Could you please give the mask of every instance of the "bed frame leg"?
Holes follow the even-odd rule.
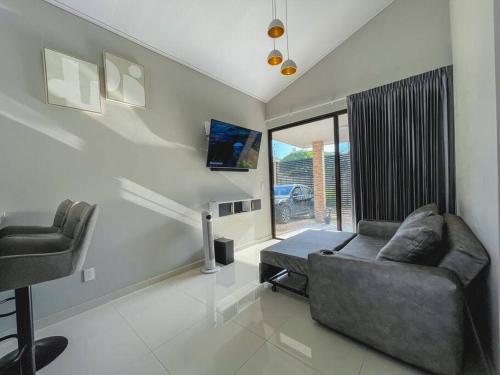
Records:
[[[277,274],[283,271],[284,269],[271,265],[264,263],[260,263],[259,266],[259,283],[263,283],[267,281]]]

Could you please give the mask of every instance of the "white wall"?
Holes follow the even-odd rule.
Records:
[[[488,289],[476,308],[484,314],[484,321],[480,322],[484,341],[498,369],[499,358],[498,297],[499,265],[499,178],[498,127],[496,70],[500,65],[499,60],[495,61],[495,45],[494,0],[450,0],[450,7],[452,50],[453,48],[456,141],[457,191],[458,211],[487,249],[492,260],[488,280]]]
[[[271,233],[268,188],[267,134],[264,134],[258,170],[247,173],[211,172],[205,167],[207,143],[203,129],[203,120],[214,118],[258,130],[264,130],[264,104],[183,66],[39,0],[0,0],[0,211],[37,211],[43,213],[30,220],[42,219],[49,223],[58,203],[66,197],[98,203],[102,208],[86,265],[96,268],[97,279],[83,285],[80,274],[34,287],[35,314],[39,318],[85,302],[201,259],[201,229],[198,225],[199,213],[208,201],[258,196],[263,198],[261,212],[224,219],[223,225],[216,225],[216,233],[235,239],[238,246],[269,237]],[[41,51],[44,46],[99,64],[102,72],[102,51],[106,50],[143,64],[146,70],[147,109],[139,109],[103,100],[103,114],[96,114],[44,104],[45,98]],[[10,221],[26,219],[27,215],[15,214]]]
[[[269,102],[266,110],[268,119],[339,98],[451,64],[452,60],[451,55],[449,13],[449,0],[395,0],[394,2],[305,74]],[[293,116],[281,118],[269,123],[269,128],[346,108],[345,100],[330,105],[322,106],[310,111],[305,111]],[[333,17],[332,22],[337,22]]]

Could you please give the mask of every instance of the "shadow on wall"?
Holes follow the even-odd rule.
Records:
[[[52,139],[77,151],[85,151],[90,155],[94,154],[92,145],[87,143],[84,139],[64,129],[52,119],[48,118],[24,104],[0,92],[0,115]],[[199,213],[175,201],[123,177],[114,178],[119,182],[122,189],[120,193],[121,198],[196,228],[200,228]],[[179,148],[186,150],[198,152],[196,148],[176,142],[170,142],[154,134],[141,120],[134,112],[133,108],[125,112],[137,120],[130,121],[125,116],[113,120],[112,125],[104,120],[104,116],[85,112],[72,110],[75,116],[84,117],[95,120],[127,141],[138,144],[156,147]],[[229,184],[237,188],[237,192],[232,192],[233,198],[250,198],[255,195],[252,187],[247,180],[248,175],[238,175],[219,171],[217,175],[227,180]],[[77,180],[77,176],[69,173],[67,181]],[[73,190],[71,185],[61,190]],[[92,184],[96,187],[97,180]],[[75,197],[79,191],[74,191]],[[96,178],[100,179],[98,175],[92,177]],[[96,198],[101,201],[102,196]],[[121,128],[117,127],[120,122]]]
[[[168,141],[152,132],[136,112],[136,109],[123,105],[115,110],[109,102],[107,102],[102,114],[93,114],[89,112],[83,112],[91,118],[97,121],[115,133],[127,140],[136,144],[157,147],[161,147],[183,149],[197,152],[196,148],[181,143]],[[112,112],[111,116],[103,116],[106,111]]]
[[[24,104],[20,103],[0,92],[0,115],[4,116],[15,122],[30,128],[68,146],[80,151],[84,149],[85,145],[85,141],[79,137],[68,131],[41,115]]]
[[[102,157],[98,155],[100,146],[105,146],[107,137],[98,136],[92,143],[66,130],[57,123],[58,119],[50,119],[34,109],[41,104],[36,98],[31,97],[22,99],[28,104],[34,99],[33,108],[21,102],[0,91],[0,115],[18,124],[22,125],[74,150],[82,151],[91,158]],[[72,196],[87,200],[103,201],[113,194],[110,190],[109,184],[104,182],[108,178],[110,170],[106,171],[107,167],[112,167],[115,173],[126,173],[127,168],[123,167],[123,163],[109,162],[111,159],[121,159],[115,152],[115,156],[99,162],[100,168],[94,171],[94,163],[85,156],[72,156],[71,164],[78,163],[78,171],[65,168],[65,177],[59,184],[57,189],[62,192],[70,191]],[[176,142],[170,142],[153,133],[131,107],[125,111],[120,106],[119,117],[108,120],[102,115],[68,109],[75,116],[95,121],[114,133],[120,135],[125,142],[119,148],[120,152],[131,152],[125,143],[130,142],[140,145],[156,147],[179,148],[189,152],[200,152],[196,148]],[[199,213],[175,201],[124,177],[113,177],[120,185],[119,196],[125,200],[198,229],[201,228]],[[236,174],[228,172],[219,172],[216,179],[223,177],[233,188],[212,187],[227,199],[251,198],[256,195],[254,187],[248,183],[248,174]],[[245,239],[250,240],[255,232],[255,227],[244,221],[236,225]],[[86,175],[86,184],[76,183],[81,175]],[[53,169],[59,168],[64,166],[57,161]],[[211,180],[207,187],[211,189],[210,184],[215,184],[216,178]],[[45,160],[49,161],[52,156],[48,154]],[[62,109],[54,108],[58,113]],[[64,159],[69,162],[67,154]]]
[[[248,176],[243,172],[239,173],[229,172],[219,172],[219,175],[223,177],[227,180],[233,185],[239,189],[243,194],[240,196],[232,197],[235,199],[247,199],[255,197],[254,190],[251,184],[248,183]]]
[[[112,110],[112,116],[105,116],[105,111],[111,109],[104,107],[102,114],[98,114],[70,109],[76,115],[84,114],[91,119],[100,123],[110,130],[119,135],[128,141],[137,144],[158,147],[174,148],[197,152],[196,148],[177,142],[168,141],[153,133],[137,114],[135,109],[125,106],[121,106],[116,110]],[[0,115],[34,130],[68,146],[80,151],[84,150],[85,144],[84,140],[55,123],[53,119],[49,120],[38,112],[26,105],[1,92],[0,93]],[[26,103],[31,100],[35,100],[37,106],[41,104],[37,97],[30,98],[23,98]]]
[[[124,177],[117,177],[116,179],[121,185],[120,197],[128,201],[145,208],[178,221],[182,222],[195,228],[201,229],[200,213],[197,212],[179,203],[160,194],[146,188]]]

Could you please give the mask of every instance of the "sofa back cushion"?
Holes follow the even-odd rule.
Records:
[[[458,216],[450,214],[444,214],[444,247],[446,252],[438,267],[449,269],[455,273],[465,287],[469,285],[474,278],[489,264],[489,256],[485,249],[466,223]]]
[[[441,244],[443,225],[443,216],[431,214],[427,216],[423,215],[410,221],[405,221],[386,245],[382,248],[377,256],[377,260],[387,260],[410,263],[429,265],[436,265],[441,257],[443,248]]]

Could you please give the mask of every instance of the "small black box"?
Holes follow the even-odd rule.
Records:
[[[219,238],[214,241],[215,254],[215,258],[216,262],[225,265],[229,264],[234,262],[234,241],[230,239],[224,238]]]

